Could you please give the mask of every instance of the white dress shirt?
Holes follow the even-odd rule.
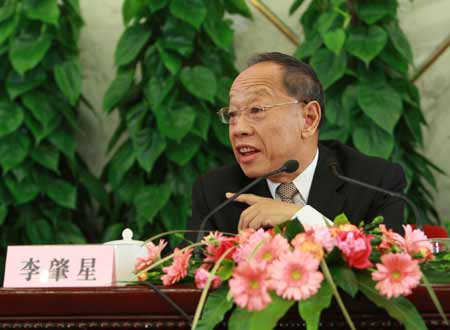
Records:
[[[303,225],[314,226],[326,226],[327,224],[332,224],[332,222],[319,212],[307,204],[314,174],[317,166],[319,154],[319,150],[317,149],[314,159],[312,161],[303,172],[292,181],[296,187],[299,193],[295,195],[293,199],[296,204],[306,205],[298,211],[292,218],[297,218]],[[267,183],[271,194],[274,199],[280,199],[276,191],[277,188],[280,184],[267,179]]]

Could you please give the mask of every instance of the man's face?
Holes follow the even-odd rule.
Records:
[[[240,112],[236,122],[229,124],[229,136],[236,159],[246,175],[253,178],[261,176],[282,166],[287,160],[294,159],[300,161],[302,150],[301,130],[304,124],[302,113],[302,103],[297,103],[268,108],[264,119],[259,121],[253,121]],[[241,110],[246,109],[296,101],[293,97],[289,96],[285,90],[282,80],[282,70],[280,66],[271,62],[261,62],[250,67],[241,73],[234,82],[230,91],[230,108]]]

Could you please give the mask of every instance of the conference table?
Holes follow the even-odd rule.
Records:
[[[173,308],[148,287],[142,286],[121,286],[117,287],[71,288],[0,288],[0,329],[190,329],[190,323]],[[345,295],[344,300],[357,329],[393,329],[404,329],[398,322],[392,319],[383,311],[359,296],[352,298]],[[424,287],[418,287],[409,298],[420,312],[430,330],[450,329],[444,324],[431,301]],[[181,307],[188,315],[193,316],[201,291],[191,286],[160,288]],[[338,307],[333,304],[323,313],[320,329],[348,329]],[[306,329],[294,307],[279,323],[279,329]],[[450,318],[450,284],[434,285],[434,288],[448,317]],[[224,321],[217,329],[227,329]]]

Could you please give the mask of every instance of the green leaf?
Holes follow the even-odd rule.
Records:
[[[239,14],[245,17],[250,18],[252,17],[251,11],[247,5],[245,0],[225,0],[224,2],[224,6],[227,12],[228,12],[232,14]]]
[[[31,158],[38,163],[51,170],[59,174],[58,168],[59,160],[59,152],[53,147],[49,145],[41,144],[35,148],[31,153]]]
[[[338,226],[346,224],[350,224],[350,222],[347,217],[344,213],[340,213],[342,214],[339,214],[334,218],[333,223],[336,226]]]
[[[352,134],[353,141],[358,150],[368,155],[381,157],[387,159],[391,154],[394,148],[394,137],[388,133],[384,130],[380,128],[368,119],[366,120],[360,120],[358,126],[356,126]]]
[[[181,72],[180,79],[186,89],[193,95],[201,99],[213,102],[218,88],[216,78],[213,72],[209,69],[200,65],[195,67],[185,67]]]
[[[54,117],[58,115],[50,105],[48,96],[42,92],[38,91],[32,91],[22,96],[22,100],[26,107],[30,110],[35,119],[36,119],[41,123],[44,129],[49,127],[54,120]]]
[[[5,183],[12,196],[13,196],[17,205],[27,203],[35,199],[38,194],[41,191],[32,178],[28,176],[24,179],[20,181],[17,180],[11,176],[6,176]]]
[[[350,29],[347,39],[346,46],[347,51],[353,55],[357,57],[366,63],[366,65],[369,65],[370,61],[376,57],[382,51],[386,44],[388,40],[388,33],[382,28],[376,25],[371,26],[367,29],[361,26]]]
[[[138,223],[142,226],[147,223],[152,223],[153,220],[156,214],[166,205],[170,198],[171,193],[171,189],[170,184],[166,183],[161,185],[148,185],[143,187],[136,195],[134,200],[134,204],[136,207],[137,215],[138,219]]]
[[[331,272],[336,284],[352,297],[355,297],[358,290],[358,286],[356,278],[354,273],[347,265],[341,266],[335,265],[331,270]]]
[[[304,1],[305,0],[295,0],[292,4],[289,9],[289,15],[291,15],[301,6]]]
[[[158,131],[147,128],[140,131],[133,139],[133,144],[135,151],[137,155],[137,159],[141,167],[149,174],[152,170],[155,162],[159,158],[166,148],[167,144],[166,140]]]
[[[54,68],[54,77],[58,86],[61,91],[68,99],[70,104],[73,106],[76,104],[80,96],[81,90],[81,75],[79,63],[77,60],[72,60],[61,63],[56,64]]]
[[[7,19],[13,15],[15,13],[16,9],[17,2],[15,1],[5,1],[7,2],[3,2],[1,7],[0,8],[0,22],[1,22]]]
[[[116,66],[122,66],[134,61],[149,39],[151,35],[151,29],[147,26],[140,24],[136,24],[127,28],[120,38],[117,47],[115,51],[115,62]]]
[[[207,111],[197,111],[196,114],[196,118],[193,126],[190,132],[200,137],[205,141],[207,141],[209,129],[211,124],[211,114]]]
[[[91,174],[91,173],[87,168],[81,167],[79,174],[79,180],[89,193],[104,209],[108,210],[109,208],[108,195],[102,182],[98,178]]]
[[[27,128],[31,131],[35,139],[36,144],[38,144],[45,138],[55,130],[60,123],[61,121],[61,117],[59,116],[55,116],[54,119],[48,127],[44,128],[38,121],[33,118],[33,116],[25,116],[24,119],[25,124]]]
[[[147,86],[144,91],[146,98],[150,104],[153,108],[157,108],[171,92],[175,85],[176,81],[175,77],[172,76],[164,79],[159,77],[155,76],[151,77]]]
[[[47,244],[54,243],[54,231],[52,227],[46,219],[27,219],[29,224],[25,226],[25,232],[27,236],[31,243],[36,244]]]
[[[23,0],[24,7],[24,11],[26,15],[30,18],[39,20],[43,22],[55,25],[58,25],[58,21],[60,14],[58,6],[58,2],[55,0]]]
[[[360,0],[354,3],[354,8],[359,18],[367,24],[371,25],[388,15],[394,17],[395,17],[397,8],[397,1],[372,0]]]
[[[134,152],[131,141],[127,141],[118,149],[109,163],[108,170],[108,182],[112,185],[113,189],[119,186],[124,176],[128,171],[134,163],[136,159],[136,155]]]
[[[147,3],[148,6],[151,12],[154,13],[159,10],[165,7],[166,7],[169,2],[169,0],[148,0]]]
[[[167,146],[166,157],[180,166],[185,166],[195,155],[199,150],[201,145],[199,139],[192,136],[188,136],[180,143],[172,142]]]
[[[319,33],[315,32],[313,36],[306,39],[296,50],[294,55],[295,57],[300,59],[304,59],[314,54],[319,48],[322,44],[322,38]]]
[[[381,60],[387,64],[390,68],[395,70],[400,73],[406,78],[408,77],[408,62],[404,60],[404,58],[395,50],[393,46],[388,43],[388,44],[384,49],[380,55]]]
[[[179,142],[188,134],[192,127],[194,123],[196,116],[196,112],[194,108],[188,105],[184,105],[177,107],[173,110],[165,108],[160,107],[153,109],[156,116],[158,129],[160,130],[163,135],[171,139]]]
[[[197,330],[213,330],[223,319],[225,315],[233,306],[233,301],[227,299],[228,287],[229,286],[223,285],[218,289],[213,291],[209,294],[207,299],[203,310],[202,317],[199,321],[197,326]]]
[[[0,101],[0,137],[7,135],[13,132],[19,128],[23,121],[24,117],[23,109],[19,105]]]
[[[323,34],[323,41],[327,48],[337,55],[339,54],[345,42],[346,35],[343,29],[339,28],[340,29],[332,30],[328,31]]]
[[[212,126],[215,137],[219,140],[219,142],[225,146],[229,147],[231,146],[229,138],[228,130],[228,126],[223,124],[218,120],[213,120],[212,122]]]
[[[157,42],[156,45],[162,61],[165,67],[170,71],[172,75],[174,75],[178,73],[182,66],[182,63],[180,58],[175,54],[162,48],[159,42]]]
[[[264,310],[254,312],[250,312],[245,309],[237,308],[232,313],[228,323],[228,330],[239,330],[243,329],[250,330],[268,330],[274,329],[278,321],[289,309],[295,302],[294,300],[285,300],[271,293],[272,301]]]
[[[22,132],[17,131],[9,135],[0,138],[0,164],[2,167],[5,174],[11,169],[16,167],[25,160],[28,154],[31,144],[30,140],[27,135]]]
[[[66,130],[61,127],[56,130],[49,136],[49,140],[56,148],[70,159],[73,160],[75,156],[76,145],[74,137]]]
[[[205,19],[207,15],[207,8],[206,8],[203,0],[172,0],[169,8],[172,15],[188,23],[193,26],[198,30],[201,25]]]
[[[37,180],[41,189],[46,193],[49,198],[59,205],[67,208],[74,209],[76,208],[77,192],[75,187],[64,180],[60,179],[54,178],[40,174],[37,174]]]
[[[119,72],[115,79],[109,87],[105,95],[103,102],[103,108],[106,112],[110,112],[119,105],[122,101],[129,93],[133,85],[134,77],[134,71],[132,70],[125,71]]]
[[[228,259],[224,259],[217,272],[216,275],[220,277],[222,281],[226,281],[230,279],[231,278],[233,274],[233,270],[236,265],[236,263],[232,260]]]
[[[108,226],[104,232],[102,237],[101,242],[109,242],[107,241],[117,240],[121,238],[121,234],[124,229],[125,229],[125,225],[121,223],[116,223]]]
[[[20,15],[17,14],[7,20],[0,22],[0,46],[4,42],[11,36],[12,36],[17,27],[19,20]]]
[[[389,37],[395,49],[399,52],[402,57],[408,61],[408,63],[413,63],[413,56],[411,48],[409,43],[405,35],[402,30],[401,30],[397,21],[392,21],[385,26],[389,34]]]
[[[403,112],[403,107],[401,95],[398,94],[394,88],[387,84],[365,83],[359,86],[358,91],[358,103],[365,114],[369,117],[381,128],[390,134],[393,134],[394,129]]]
[[[335,82],[340,79],[344,75],[347,63],[345,52],[341,52],[340,54],[336,55],[326,49],[322,49],[316,52],[315,52],[310,61],[311,65],[316,72],[325,89],[329,87]]]
[[[22,75],[27,71],[34,68],[38,64],[41,62],[50,47],[52,42],[51,37],[47,34],[43,34],[37,39],[30,36],[23,36],[12,39],[11,47],[9,52],[9,56],[12,65],[17,72]]]
[[[212,15],[207,17],[204,26],[205,30],[217,46],[227,51],[231,49],[233,38],[233,31],[230,27],[231,23],[230,21],[225,21],[221,19],[215,19]]]
[[[326,11],[321,15],[319,17],[317,21],[317,31],[319,31],[319,33],[323,35],[326,32],[332,27],[334,22],[338,15],[337,11],[331,10],[330,11]]]
[[[8,213],[8,209],[7,205],[1,204],[0,207],[0,225],[1,227],[4,223],[6,219]]]
[[[323,281],[321,286],[318,292],[314,295],[306,300],[298,302],[298,306],[299,312],[301,317],[306,323],[307,330],[319,330],[320,318],[322,311],[330,306],[333,296],[333,294],[330,286],[327,281]]]
[[[160,39],[161,44],[164,49],[170,49],[177,52],[183,56],[186,57],[190,56],[193,50],[194,40],[196,34],[196,30],[192,26],[181,21],[175,18],[170,17],[170,18],[166,20],[165,24],[163,25],[162,32]]]
[[[56,234],[57,236],[57,241],[66,244],[86,244],[87,242],[83,234],[79,228],[70,221],[58,221],[58,226]]]
[[[15,99],[16,97],[37,87],[44,83],[47,79],[47,76],[45,72],[41,67],[37,67],[36,69],[29,71],[23,75],[19,75],[19,74],[12,70],[8,75],[6,82],[6,89],[10,98]]]
[[[427,328],[422,318],[416,308],[410,301],[403,297],[388,299],[380,295],[380,294],[374,287],[374,283],[370,277],[364,274],[357,274],[357,278],[360,290],[365,296],[379,307],[384,309],[391,317],[399,321],[405,326],[405,330],[426,330]]]
[[[137,18],[141,17],[146,5],[146,1],[144,0],[126,0],[123,2],[122,9],[122,14],[125,25],[127,25],[133,18]]]

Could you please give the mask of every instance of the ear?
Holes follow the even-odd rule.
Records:
[[[320,105],[317,101],[312,101],[303,106],[303,115],[304,125],[302,131],[302,138],[308,138],[314,135],[318,132],[319,125],[321,118],[322,113]]]

